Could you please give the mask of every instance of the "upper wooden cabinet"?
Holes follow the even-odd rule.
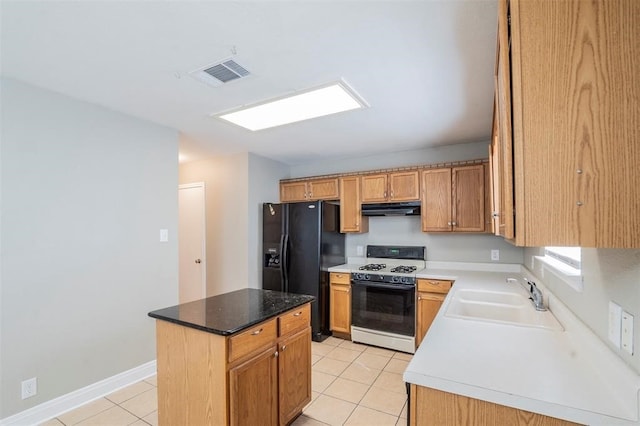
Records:
[[[361,209],[360,184],[360,178],[356,176],[340,177],[340,232],[345,233],[361,233],[368,232],[368,217],[363,217]]]
[[[422,217],[422,230],[426,232],[485,232],[485,189],[484,164],[476,165],[424,170],[422,174],[423,178]]]
[[[280,183],[280,202],[286,202],[308,201],[325,200],[336,200],[340,199],[339,192],[338,178],[330,178],[328,179],[320,179],[289,182],[284,182]]]
[[[418,171],[410,171],[408,172],[399,172],[379,174],[365,175],[361,176],[362,196],[362,203],[393,202],[420,200],[420,180]]]
[[[512,124],[515,213],[515,244],[527,246],[563,245],[587,247],[640,248],[640,215],[638,211],[640,196],[640,125],[640,42],[640,0],[551,1],[545,0],[499,0],[499,33],[500,65],[497,71],[504,73],[497,81],[500,126],[507,150],[509,145],[508,122]],[[509,96],[507,83],[510,77],[512,92]]]

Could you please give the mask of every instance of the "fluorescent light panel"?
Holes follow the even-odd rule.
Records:
[[[302,93],[249,107],[230,113],[217,115],[217,117],[253,131],[269,128],[305,120],[360,108],[367,106],[347,85],[341,82],[320,88],[310,90]]]

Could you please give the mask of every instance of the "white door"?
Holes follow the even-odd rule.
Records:
[[[205,199],[204,182],[189,184],[179,185],[179,303],[184,303],[206,297],[206,274],[205,251]]]

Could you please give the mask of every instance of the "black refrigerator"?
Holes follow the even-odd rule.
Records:
[[[311,295],[317,299],[311,305],[312,337],[314,341],[322,341],[331,334],[329,327],[329,267],[345,263],[345,235],[340,233],[339,212],[339,205],[331,202],[316,201],[312,202],[284,203],[263,203],[263,289]]]

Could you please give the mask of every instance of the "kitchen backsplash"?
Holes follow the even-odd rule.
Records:
[[[544,248],[527,248],[524,252],[525,266],[533,271],[554,294],[606,344],[640,374],[640,357],[635,349],[634,355],[630,355],[624,351],[613,346],[608,339],[608,317],[609,301],[613,301],[634,316],[634,341],[636,349],[640,343],[640,250],[622,249],[603,249],[583,248],[581,252],[581,259],[583,280],[583,292],[578,292],[550,273],[543,271],[542,262],[535,260],[535,256],[543,255]]]
[[[499,250],[500,260],[495,263],[523,263],[523,249],[507,243],[501,238],[488,234],[436,233],[425,233],[421,231],[420,217],[402,216],[398,217],[369,217],[369,232],[362,234],[347,234],[346,243],[346,254],[351,257],[358,256],[358,246],[375,245],[408,245],[427,246],[427,260],[435,261],[491,262],[491,250]]]

